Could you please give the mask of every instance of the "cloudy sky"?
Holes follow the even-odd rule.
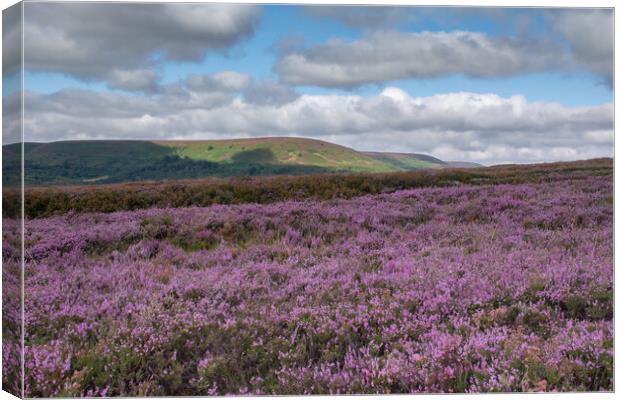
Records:
[[[72,139],[212,139],[270,136],[301,136],[317,138],[364,150],[428,153],[446,160],[467,160],[486,164],[580,159],[613,155],[613,12],[601,9],[456,8],[178,4],[48,3],[24,4],[24,67],[25,141],[50,141]],[[3,13],[3,93],[5,142],[14,141],[18,134],[19,86],[19,46],[10,45],[20,39],[19,13],[11,10]]]

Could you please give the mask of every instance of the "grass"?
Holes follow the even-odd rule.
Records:
[[[218,140],[208,141],[174,141],[154,142],[160,145],[174,149],[176,155],[194,160],[203,160],[222,163],[232,162],[241,154],[262,149],[269,150],[274,158],[270,161],[280,164],[301,165],[309,165],[337,169],[345,169],[351,172],[388,172],[394,169],[390,166],[369,156],[346,147],[317,140],[301,138],[261,138],[255,139]]]

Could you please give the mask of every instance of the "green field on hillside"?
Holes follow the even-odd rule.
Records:
[[[438,159],[424,155],[397,153],[364,153],[342,146],[318,140],[301,138],[259,138],[249,139],[190,141],[68,141],[45,143],[24,143],[25,185],[91,184],[154,180],[168,180],[211,177],[283,175],[300,175],[320,173],[375,173],[405,171],[432,168],[442,168],[449,165]],[[20,175],[20,144],[3,145],[3,163],[4,183],[8,185],[18,184]]]
[[[385,163],[349,148],[318,140],[299,138],[261,138],[257,139],[218,140],[208,141],[171,141],[153,142],[163,146],[174,149],[174,154],[184,158],[222,163],[236,163],[240,161],[252,163],[313,166],[337,170],[356,172],[388,172],[394,169]]]

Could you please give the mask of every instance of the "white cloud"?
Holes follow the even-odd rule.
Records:
[[[272,81],[266,80],[268,81],[258,81],[253,83],[244,94],[244,98],[246,102],[259,105],[273,105],[277,106],[289,103],[293,101],[299,97],[299,95],[294,89],[287,85]]]
[[[309,5],[304,7],[304,12],[308,15],[318,18],[323,18],[337,21],[351,27],[367,29],[378,28],[393,26],[406,22],[413,21],[414,17],[412,11],[417,8],[398,6],[346,6],[330,5],[326,6],[318,5]]]
[[[237,92],[242,90],[248,86],[251,80],[251,79],[248,75],[239,73],[234,71],[225,71],[209,75],[191,75],[186,78],[186,83],[189,88],[195,91],[207,91],[230,92]]]
[[[593,9],[589,10],[564,10],[551,13],[552,26],[566,38],[570,45],[575,62],[587,70],[602,77],[607,85],[611,88],[613,81],[613,12],[609,9]]]
[[[19,91],[14,91],[11,95],[2,97],[2,105],[3,109],[2,114],[2,140],[3,144],[18,142],[21,140],[22,133],[21,126],[21,106],[22,98]]]
[[[303,9],[307,14],[336,21],[365,30],[365,36],[356,40],[334,40],[304,48],[297,37],[282,37],[276,69],[282,82],[291,85],[312,85],[334,88],[349,88],[369,84],[381,84],[398,79],[438,77],[457,74],[478,78],[498,78],[544,71],[568,72],[587,71],[600,77],[610,88],[613,78],[613,12],[609,9],[574,9],[530,11],[516,14],[502,9],[467,8],[440,9],[436,8],[307,6]],[[24,30],[26,68],[33,70],[57,72],[70,75],[78,79],[106,81],[111,88],[149,92],[157,91],[157,68],[162,61],[198,62],[211,52],[226,52],[254,33],[258,26],[261,12],[259,6],[238,4],[88,3],[30,2],[25,4],[26,16]],[[430,32],[393,32],[403,22],[429,18],[450,30],[462,26],[460,14],[515,25],[532,25],[534,16],[547,16],[541,33],[511,36],[498,36],[468,31]],[[16,70],[15,50],[7,47],[5,51],[5,71]],[[5,23],[4,37],[19,37],[19,25]],[[285,92],[272,85],[271,90]]]
[[[128,74],[140,74],[140,81],[150,87],[145,71],[154,68],[158,62],[167,60],[182,61],[201,61],[208,52],[225,51],[253,33],[259,21],[260,8],[252,5],[232,4],[199,4],[123,3],[25,2],[24,41],[25,67],[29,69],[64,73],[80,79],[110,81],[111,86],[130,90],[133,84],[126,78]],[[138,90],[143,90],[144,85],[136,85]]]
[[[397,102],[404,101],[406,101],[409,97],[407,93],[401,89],[393,87],[388,87],[381,92],[380,95],[391,99]]]
[[[609,9],[563,9],[559,10],[543,10],[537,13],[548,17],[543,27],[546,31],[535,35],[522,33],[515,36],[498,36],[477,32],[465,31],[401,32],[386,30],[367,30],[363,38],[355,40],[333,39],[325,43],[303,48],[298,46],[282,54],[275,68],[283,81],[290,84],[345,88],[409,78],[431,78],[459,74],[477,78],[497,78],[539,72],[551,71],[569,73],[586,71],[598,76],[610,87],[613,80],[613,12]],[[370,17],[370,23],[360,19],[360,26],[372,26],[372,18],[376,17],[379,22],[389,21],[397,8],[377,8],[390,13],[372,15],[372,7],[347,7],[317,8],[309,7],[307,12],[340,20],[346,23],[358,14]],[[519,14],[528,25],[532,23],[532,14]],[[452,12],[442,10],[438,15],[449,16]],[[486,14],[481,10],[476,10],[474,14],[480,17]],[[456,13],[465,11],[456,8]]]
[[[21,46],[22,28],[21,26],[22,14],[21,2],[2,11],[2,70],[3,78],[20,70],[21,66],[22,50]]]
[[[114,69],[108,75],[108,84],[111,88],[132,91],[153,92],[157,90],[158,86],[159,74],[152,70],[148,69],[136,69],[132,70]]]
[[[553,69],[562,69],[567,64],[566,55],[562,49],[548,42],[496,37],[491,37],[482,33],[460,31],[411,33],[381,31],[368,34],[364,39],[350,41],[332,40],[324,44],[292,52],[283,56],[275,66],[283,81],[292,84],[332,87],[353,87],[371,83],[410,78],[430,78],[454,74],[461,74],[481,78],[494,78]]]
[[[613,144],[614,134],[613,130],[597,130],[593,131],[589,131],[585,132],[584,137],[586,139],[596,143],[602,143]]]
[[[27,141],[47,141],[82,138],[115,139],[222,139],[235,137],[284,136],[303,136],[319,138],[363,150],[421,152],[447,159],[469,160],[487,163],[512,162],[527,162],[612,156],[613,147],[609,141],[613,126],[613,104],[584,107],[568,107],[548,102],[529,102],[521,96],[504,98],[494,94],[452,93],[423,97],[412,97],[400,89],[388,88],[378,95],[367,97],[348,95],[302,95],[284,103],[258,103],[246,101],[242,94],[194,92],[189,88],[178,84],[159,95],[150,97],[111,93],[98,93],[87,91],[63,91],[49,95],[27,92],[25,101]]]

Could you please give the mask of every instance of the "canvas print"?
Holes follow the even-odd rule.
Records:
[[[128,2],[85,2],[25,1],[3,10],[2,221],[2,389],[19,397],[88,397],[535,392],[612,392],[614,388],[613,149],[614,139],[613,8],[430,7],[426,6]]]

